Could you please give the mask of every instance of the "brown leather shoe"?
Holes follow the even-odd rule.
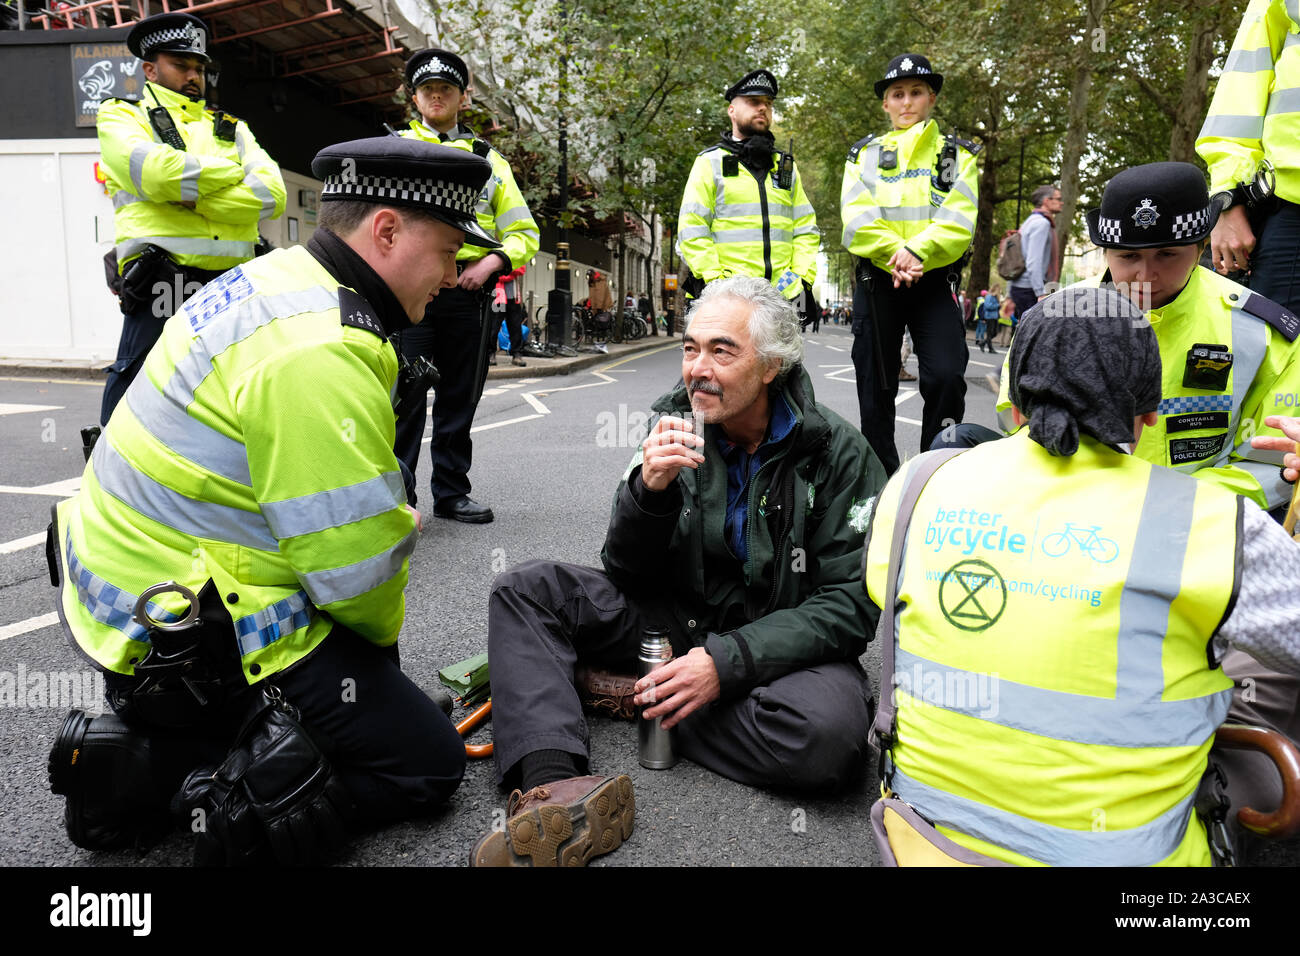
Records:
[[[917,376],[911,373],[904,368],[901,368],[899,375],[899,381],[917,381]]]
[[[526,867],[585,866],[593,857],[613,851],[629,838],[634,826],[635,804],[631,780],[626,774],[615,777],[590,776],[567,778],[534,788],[526,793],[515,790],[510,796],[507,807],[508,817],[503,830],[494,830],[478,841],[471,853],[470,866],[517,866]]]
[[[575,685],[584,710],[590,713],[600,713],[616,719],[635,720],[637,716],[637,709],[633,701],[636,676],[615,673],[579,665],[575,670]]]

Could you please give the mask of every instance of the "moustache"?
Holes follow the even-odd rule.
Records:
[[[722,396],[722,388],[717,383],[697,380],[692,382],[690,386],[690,394],[701,392],[717,396]]]

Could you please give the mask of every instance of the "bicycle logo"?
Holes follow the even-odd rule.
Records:
[[[1110,563],[1118,557],[1119,545],[1114,540],[1098,535],[1100,526],[1082,526],[1066,523],[1064,530],[1044,537],[1041,546],[1043,553],[1052,557],[1063,557],[1075,544],[1082,553],[1098,563]]]

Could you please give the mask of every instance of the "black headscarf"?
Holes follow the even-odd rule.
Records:
[[[1161,395],[1161,362],[1155,334],[1142,312],[1128,298],[1111,289],[1076,287],[1057,292],[1030,308],[1018,323],[1009,358],[1010,399],[1028,421],[1030,438],[1055,455],[1068,456],[1077,452],[1081,431],[1108,445],[1134,442],[1133,425],[1135,417],[1157,409]]]

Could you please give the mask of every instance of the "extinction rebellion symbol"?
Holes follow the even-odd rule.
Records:
[[[945,618],[957,628],[968,631],[981,631],[991,626],[998,620],[1005,609],[1007,598],[1005,584],[999,573],[989,563],[975,559],[968,559],[960,562],[948,570],[940,581],[939,592],[940,607]]]

